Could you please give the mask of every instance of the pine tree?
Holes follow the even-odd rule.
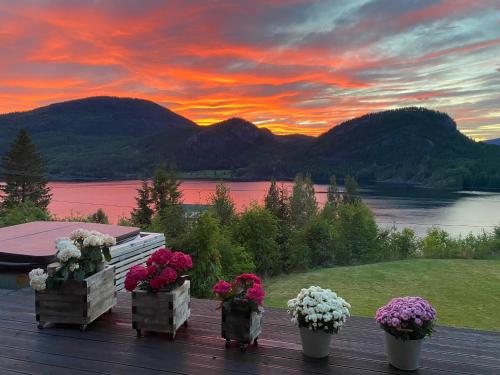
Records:
[[[280,205],[280,193],[275,180],[274,177],[271,181],[270,187],[269,188],[264,200],[266,210],[267,209],[273,214],[277,217],[279,217]]]
[[[47,185],[47,181],[44,169],[44,162],[31,139],[26,130],[21,129],[11,147],[3,158],[2,167],[2,179],[6,184],[0,188],[4,195],[3,208],[11,208],[25,202],[30,201],[36,206],[46,211],[51,199],[50,189]]]
[[[359,193],[358,191],[358,187],[359,187],[354,177],[350,176],[346,176],[345,179],[345,187],[346,191],[345,193],[344,200],[348,203],[355,203],[360,201]]]
[[[232,221],[235,216],[235,205],[230,195],[230,188],[221,181],[216,186],[215,193],[209,197],[209,203],[211,204],[213,213],[223,227],[228,226]]]
[[[330,176],[330,185],[328,186],[327,197],[327,202],[334,206],[335,207],[342,201],[342,197],[340,193],[339,192],[335,175]]]
[[[294,178],[294,184],[290,201],[292,225],[296,228],[301,228],[309,223],[310,220],[316,216],[318,208],[314,188],[310,176],[303,177],[303,175],[299,174]]]
[[[181,183],[178,179],[176,171],[172,169],[168,171],[158,168],[155,173],[151,195],[154,205],[155,203],[156,212],[159,212],[167,206],[182,204],[182,193],[179,188]]]
[[[144,229],[150,227],[153,213],[153,209],[149,206],[152,202],[151,193],[151,188],[148,181],[145,178],[142,182],[141,188],[137,189],[138,194],[136,197],[137,207],[132,210],[131,217],[132,223]]]

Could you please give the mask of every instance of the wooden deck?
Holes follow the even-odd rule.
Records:
[[[0,290],[0,374],[133,374],[278,374],[401,374],[385,362],[383,333],[370,318],[353,318],[349,319],[348,326],[333,340],[330,357],[326,360],[312,361],[302,356],[298,331],[290,322],[284,310],[268,308],[265,313],[263,333],[259,341],[259,347],[250,347],[246,353],[240,353],[236,347],[225,349],[223,340],[219,338],[220,330],[219,311],[215,311],[215,302],[205,300],[193,300],[189,327],[180,329],[174,342],[169,341],[163,334],[148,334],[138,339],[131,327],[130,294],[118,293],[118,305],[111,314],[107,314],[92,324],[87,332],[81,334],[76,327],[53,327],[40,330],[36,328],[33,293],[26,291],[11,293]],[[425,344],[421,368],[416,374],[500,374],[500,333],[440,327],[434,337]]]

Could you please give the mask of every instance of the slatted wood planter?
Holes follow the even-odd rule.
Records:
[[[115,266],[116,290],[119,291],[124,289],[124,279],[131,266],[145,264],[148,257],[155,251],[160,248],[165,247],[165,235],[158,233],[141,232],[137,237],[132,240],[118,244],[110,249],[110,253],[112,258],[109,264]]]
[[[43,328],[46,323],[78,324],[81,331],[85,331],[88,325],[106,312],[111,310],[116,304],[115,277],[114,266],[106,266],[104,269],[89,277],[80,282],[74,280],[70,280],[62,284],[60,287],[35,293],[35,300],[36,318],[39,328]]]
[[[262,329],[262,321],[263,311],[259,313],[255,312],[251,312],[247,309],[237,306],[229,306],[226,304],[222,304],[221,325],[221,334],[222,338],[226,339],[226,348],[230,348],[231,340],[237,341],[241,350],[244,351],[247,345],[252,344],[257,345],[257,341]]]
[[[160,292],[149,292],[141,290],[136,290],[132,292],[132,326],[137,332],[140,337],[143,330],[169,333],[170,339],[174,339],[176,332],[181,325],[187,326],[187,322],[190,316],[190,281],[186,280],[182,285],[170,292],[158,291]]]

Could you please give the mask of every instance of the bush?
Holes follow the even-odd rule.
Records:
[[[354,264],[373,261],[376,256],[378,241],[377,243],[378,228],[375,222],[373,215],[368,207],[360,201],[352,203],[342,203],[338,206],[337,213],[338,216],[333,225],[334,254],[336,263],[341,265]]]
[[[238,242],[252,253],[256,268],[257,273],[267,276],[278,273],[281,269],[280,256],[276,240],[278,233],[278,223],[276,217],[263,207],[254,205],[242,213],[235,229],[235,235]]]
[[[16,225],[36,221],[46,221],[50,220],[50,216],[47,211],[37,206],[29,200],[25,202],[21,203],[14,207],[3,210],[0,214],[0,227]]]
[[[191,289],[193,296],[200,298],[204,298],[212,296],[211,288],[222,277],[221,256],[219,248],[221,240],[221,235],[219,223],[215,217],[209,212],[204,212],[193,225],[189,233],[183,238],[182,245],[182,250],[191,255],[193,259],[192,280]]]
[[[434,227],[429,229],[426,236],[422,241],[422,253],[423,257],[428,258],[443,258],[456,257],[458,253],[449,234],[445,231],[438,228]]]
[[[404,228],[400,232],[395,230],[384,230],[379,233],[379,247],[380,249],[378,253],[379,259],[377,260],[392,260],[405,259],[417,256],[420,249],[420,241],[416,236],[414,231],[408,228]]]
[[[253,260],[253,256],[242,246],[231,242],[227,236],[222,236],[219,245],[219,249],[221,256],[221,262],[222,272],[225,279],[231,279],[243,273],[254,273],[256,268]]]

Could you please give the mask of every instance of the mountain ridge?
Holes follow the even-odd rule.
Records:
[[[4,153],[19,129],[26,128],[46,159],[49,177],[53,179],[128,179],[152,174],[155,165],[175,164],[181,171],[228,170],[234,179],[291,178],[297,172],[309,173],[318,180],[327,180],[330,174],[344,175],[350,174],[367,181],[399,181],[443,187],[461,188],[471,186],[500,187],[500,149],[495,146],[473,141],[460,133],[453,119],[444,113],[416,107],[411,107],[368,114],[339,124],[317,137],[298,135],[277,135],[242,118],[231,118],[209,126],[202,126],[155,103],[143,99],[108,97],[93,97],[49,105],[29,111],[0,115],[0,155]]]

